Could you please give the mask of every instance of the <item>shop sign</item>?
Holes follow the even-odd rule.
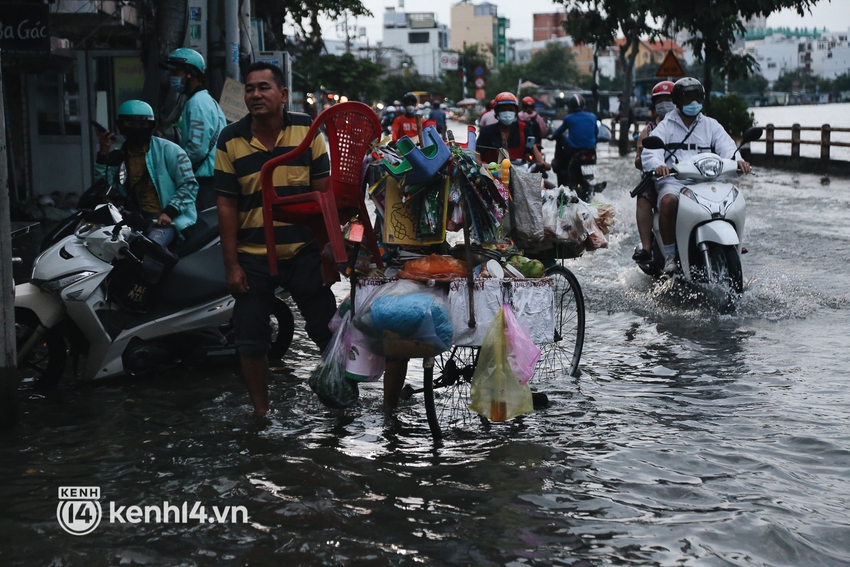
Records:
[[[48,24],[49,4],[34,4],[0,3],[0,51],[4,55],[12,54],[17,55],[48,55],[50,51],[50,41]]]

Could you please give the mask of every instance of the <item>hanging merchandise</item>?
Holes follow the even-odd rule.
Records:
[[[535,366],[541,355],[541,351],[532,341],[528,328],[517,321],[513,311],[507,303],[503,307],[505,322],[505,334],[507,342],[507,356],[510,367],[520,384],[526,385],[533,375]]]
[[[543,204],[541,193],[543,178],[543,173],[534,173],[518,168],[510,168],[510,188],[512,196],[512,224],[519,242],[532,245],[540,243],[544,240]]]
[[[533,411],[532,395],[529,387],[520,383],[514,373],[508,360],[507,347],[508,340],[505,334],[505,308],[501,308],[489,326],[479,354],[471,385],[471,402],[468,408],[493,421],[503,421]]]
[[[356,382],[346,377],[346,361],[349,350],[349,338],[351,326],[351,314],[348,310],[342,317],[342,321],[328,346],[322,355],[321,361],[311,374],[308,381],[309,386],[316,394],[324,405],[336,409],[346,408],[355,402],[359,396],[359,390]]]

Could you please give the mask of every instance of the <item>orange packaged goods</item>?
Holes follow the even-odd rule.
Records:
[[[454,258],[441,256],[436,254],[432,254],[428,257],[420,258],[406,262],[403,271],[399,272],[399,277],[420,281],[434,280],[437,281],[449,281],[455,278],[466,276],[467,270],[465,262]]]

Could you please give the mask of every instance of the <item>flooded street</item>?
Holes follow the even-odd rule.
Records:
[[[179,369],[158,377],[120,379],[95,386],[65,385],[45,396],[25,383],[19,392],[23,414],[19,427],[0,436],[0,565],[98,566],[445,565],[787,565],[834,566],[850,564],[850,350],[850,180],[834,178],[824,186],[818,176],[762,170],[740,182],[748,214],[743,263],[745,291],[736,314],[724,316],[677,284],[654,282],[639,271],[630,259],[637,238],[630,190],[639,179],[631,160],[600,146],[599,177],[609,183],[601,197],[619,209],[609,248],[566,262],[582,284],[587,306],[587,329],[580,377],[531,386],[549,394],[550,407],[508,422],[450,432],[440,444],[432,442],[420,394],[389,417],[381,412],[381,383],[362,386],[360,401],[344,412],[324,408],[305,383],[318,355],[303,333],[298,333],[284,367],[272,373],[272,412],[266,419],[253,419],[238,367]],[[175,505],[245,508],[249,520],[224,523],[189,518],[185,523],[110,522],[110,507],[160,506]],[[56,521],[59,487],[100,487],[103,519],[93,534],[72,537]],[[421,384],[421,369],[410,380]]]

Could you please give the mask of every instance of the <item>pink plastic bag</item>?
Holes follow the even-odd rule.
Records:
[[[526,385],[533,375],[535,366],[541,354],[541,350],[531,341],[529,330],[517,320],[509,305],[505,303],[504,307],[505,323],[505,333],[507,340],[507,353],[508,363],[516,378],[521,385]]]

